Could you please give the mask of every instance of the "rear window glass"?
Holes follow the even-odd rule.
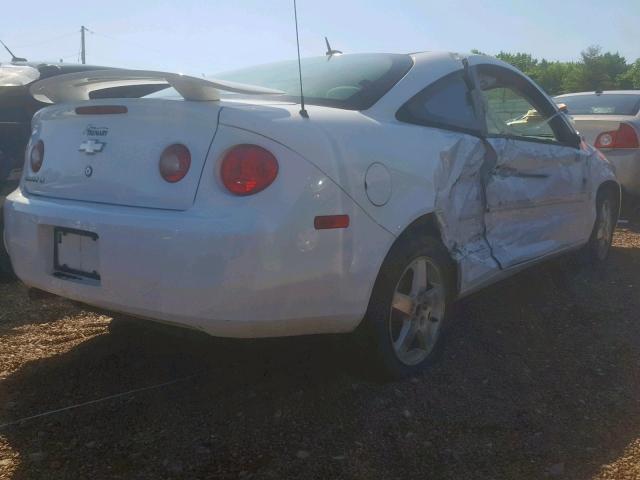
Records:
[[[479,123],[475,115],[470,95],[461,70],[445,77],[437,81],[415,96],[400,109],[397,115],[398,119],[405,122],[437,127],[476,131],[480,129]]]
[[[556,103],[564,103],[567,107],[569,115],[636,115],[640,108],[640,94],[597,94],[576,95],[555,97]]]
[[[347,109],[362,110],[370,107],[407,73],[413,63],[410,55],[396,54],[350,54],[308,58],[302,59],[303,89],[306,103]],[[258,66],[212,75],[212,78],[282,90],[286,94],[276,97],[285,100],[298,101],[300,93],[298,66],[297,60],[288,61]],[[226,97],[230,95],[222,91]]]

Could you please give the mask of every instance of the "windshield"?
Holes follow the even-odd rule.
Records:
[[[369,108],[406,74],[412,65],[411,56],[401,54],[351,54],[307,58],[302,60],[303,89],[306,103],[347,109],[360,110]],[[281,90],[286,92],[286,96],[277,96],[281,99],[298,101],[300,94],[299,74],[297,60],[293,60],[245,68],[240,70],[211,75],[216,79],[231,81]]]
[[[567,107],[567,113],[570,115],[636,115],[640,108],[640,94],[594,94],[584,94],[563,96],[554,98],[557,103],[564,103]]]

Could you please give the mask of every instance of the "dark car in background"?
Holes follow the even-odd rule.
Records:
[[[6,196],[17,187],[21,176],[25,150],[30,134],[30,124],[34,113],[48,104],[36,100],[29,92],[29,86],[37,80],[54,76],[85,71],[108,69],[106,67],[78,64],[15,61],[0,64],[0,274],[10,272],[10,262],[4,246],[2,208]],[[114,87],[92,92],[92,98],[130,98],[143,96],[165,87],[156,85],[132,85],[123,87]]]

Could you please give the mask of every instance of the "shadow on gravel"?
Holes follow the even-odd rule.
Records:
[[[175,333],[122,325],[109,334],[95,337],[63,355],[32,362],[5,380],[2,386],[16,405],[12,410],[0,409],[0,418],[9,420],[196,373],[201,375],[185,382],[39,419],[0,432],[22,459],[15,477],[32,479],[81,478],[318,478],[538,479],[548,477],[583,479],[596,475],[602,465],[615,460],[640,433],[639,375],[640,355],[640,329],[638,325],[640,249],[615,248],[609,266],[596,271],[575,266],[570,257],[519,275],[461,302],[441,361],[420,378],[384,385],[364,381],[347,367],[357,361],[347,344],[334,336],[251,341],[218,340],[189,333]]]
[[[0,335],[4,336],[11,335],[11,330],[28,325],[33,325],[53,322],[68,316],[77,314],[87,307],[77,305],[59,297],[51,296],[35,301],[29,298],[28,290],[18,279],[0,282]]]
[[[7,271],[0,267],[0,284],[9,284],[13,283],[17,281],[17,279],[13,273],[14,272]]]

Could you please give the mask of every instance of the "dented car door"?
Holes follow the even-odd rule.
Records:
[[[478,65],[474,75],[482,93],[488,152],[490,165],[484,178],[486,238],[491,248],[493,256],[503,269],[568,249],[582,242],[588,237],[587,212],[587,159],[578,148],[575,135],[562,116],[538,89],[525,77],[514,71],[495,65]]]

